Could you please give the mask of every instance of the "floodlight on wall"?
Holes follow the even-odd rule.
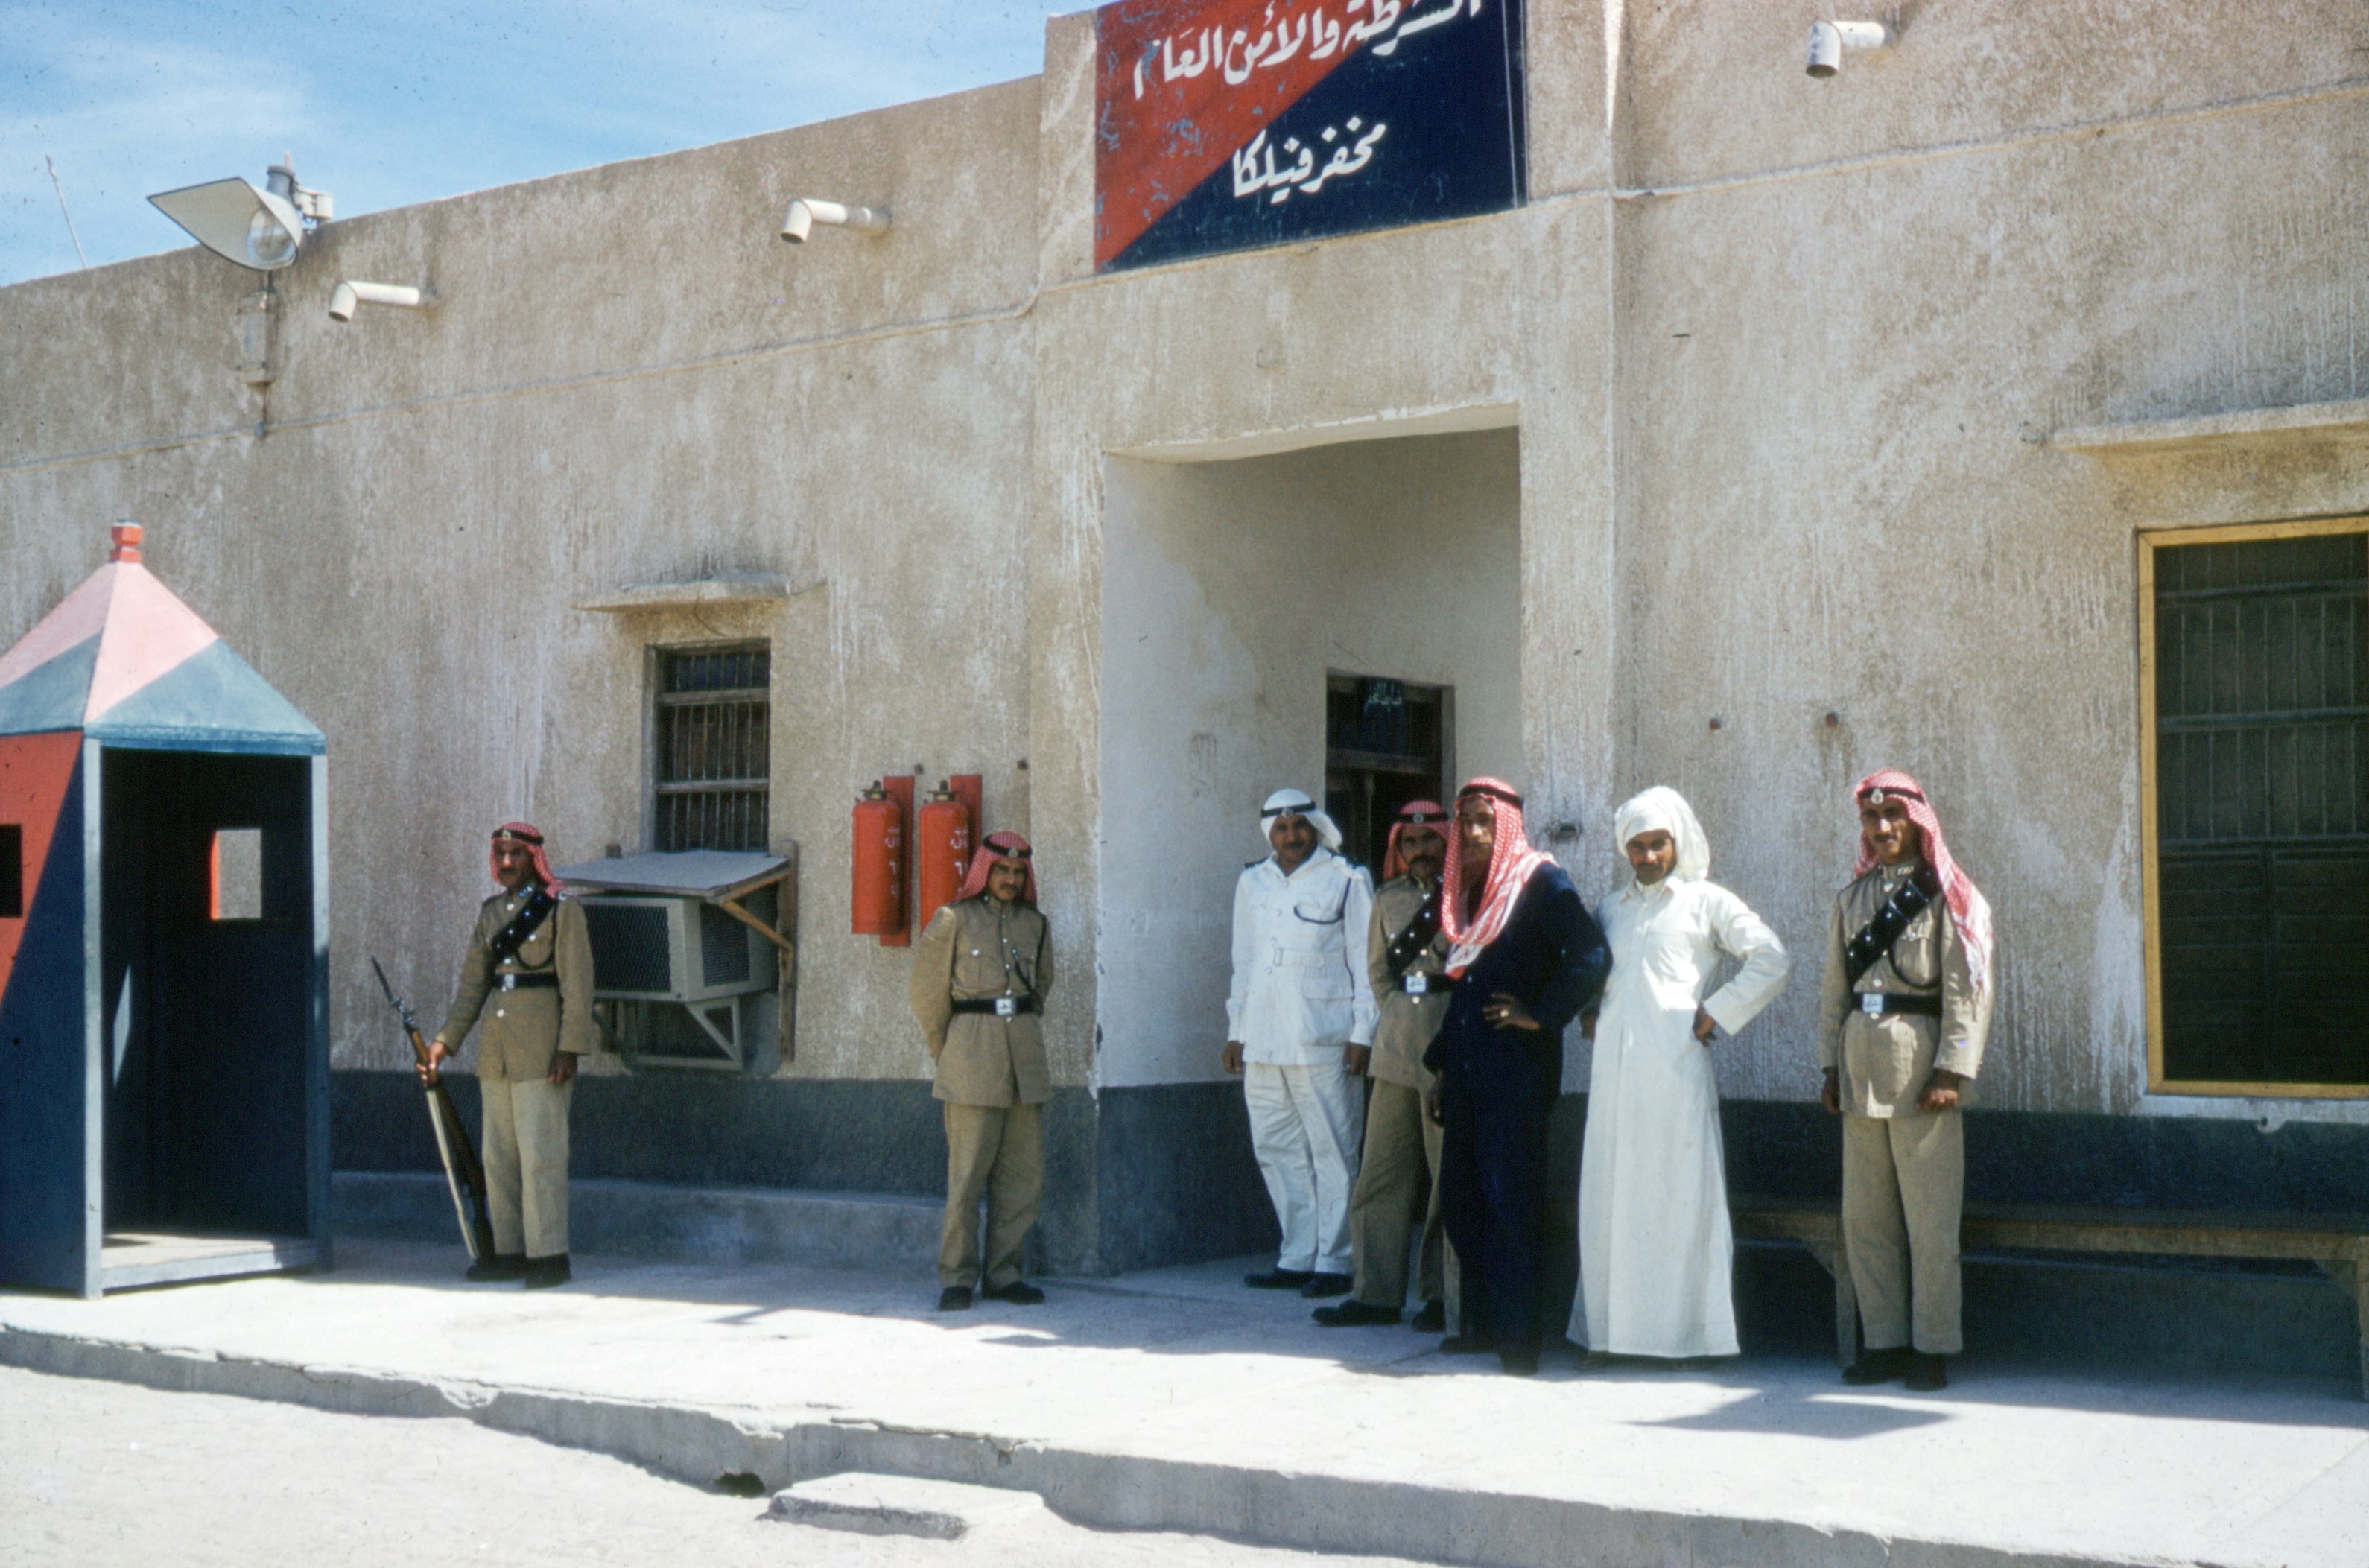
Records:
[[[784,241],[795,244],[805,244],[816,223],[848,228],[860,233],[876,235],[887,233],[890,225],[889,212],[884,209],[848,205],[813,199],[796,199],[789,203],[780,235]]]
[[[328,309],[330,319],[341,323],[350,323],[359,305],[371,304],[410,309],[426,309],[437,303],[433,288],[394,285],[360,280],[339,280],[333,291]]]
[[[206,247],[237,264],[262,271],[277,270],[294,263],[309,223],[331,219],[334,214],[333,197],[297,185],[291,164],[284,162],[269,169],[266,189],[258,189],[241,177],[232,177],[149,196],[149,201]]]
[[[1892,30],[1881,22],[1821,20],[1811,24],[1806,74],[1814,78],[1825,79],[1837,74],[1845,52],[1886,49],[1895,40]]]

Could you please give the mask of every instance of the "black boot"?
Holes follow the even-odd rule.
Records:
[[[464,1278],[473,1282],[487,1282],[505,1281],[518,1278],[523,1270],[526,1261],[523,1253],[494,1253],[481,1258],[470,1265],[464,1273]]]
[[[1444,1333],[1446,1326],[1446,1307],[1443,1299],[1432,1299],[1426,1302],[1411,1322],[1410,1325],[1415,1332],[1425,1333]]]
[[[1539,1347],[1536,1343],[1503,1342],[1497,1347],[1502,1369],[1507,1374],[1518,1377],[1534,1377],[1539,1369]]]
[[[568,1253],[562,1253],[544,1257],[526,1259],[521,1269],[523,1288],[530,1289],[553,1288],[566,1284],[572,1276]]]
[[[1311,1314],[1313,1321],[1322,1326],[1334,1327],[1397,1324],[1402,1313],[1396,1309],[1371,1305],[1353,1299],[1332,1306],[1315,1308]]]
[[[1948,1387],[1945,1357],[1941,1355],[1916,1352],[1911,1356],[1905,1379],[1906,1386],[1910,1391],[1940,1391]]]
[[[979,1293],[984,1298],[1018,1305],[1040,1305],[1045,1299],[1045,1294],[1041,1288],[1018,1280],[1003,1286],[984,1288]]]
[[[1246,1275],[1243,1279],[1244,1286],[1255,1289],[1299,1290],[1315,1277],[1310,1271],[1290,1270],[1278,1267],[1268,1271]]]
[[[1315,1272],[1300,1288],[1300,1294],[1307,1299],[1320,1299],[1345,1295],[1353,1287],[1352,1277],[1348,1275],[1326,1272]]]
[[[942,1312],[964,1310],[969,1310],[973,1304],[973,1294],[971,1287],[960,1285],[944,1287],[936,1310]]]
[[[1842,1372],[1842,1380],[1847,1384],[1857,1386],[1871,1386],[1904,1379],[1909,1371],[1911,1352],[1906,1346],[1863,1350],[1858,1360]]]

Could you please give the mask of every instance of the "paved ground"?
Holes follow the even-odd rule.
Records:
[[[1386,1550],[1442,1561],[1646,1562],[1732,1551],[1737,1562],[2099,1561],[2359,1567],[2369,1561],[2369,1410],[2346,1383],[2093,1378],[1965,1360],[1944,1397],[1844,1391],[1828,1362],[1746,1362],[1707,1372],[1581,1375],[1567,1364],[1529,1383],[1432,1354],[1432,1342],[1402,1329],[1320,1331],[1303,1302],[1241,1290],[1230,1265],[1054,1288],[1047,1306],[937,1317],[928,1277],[580,1261],[577,1286],[555,1293],[463,1286],[447,1250],[356,1242],[336,1273],[127,1293],[98,1301],[0,1296],[0,1359],[359,1408],[452,1413],[636,1458],[681,1475],[751,1469],[773,1484],[835,1468],[890,1469],[1031,1487],[1073,1519],[1207,1531],[1327,1550]],[[132,1362],[120,1345],[170,1347],[195,1355]]]
[[[157,1563],[228,1568],[298,1562],[347,1568],[449,1568],[452,1565],[699,1564],[699,1568],[818,1564],[853,1568],[1393,1568],[1393,1559],[1325,1557],[1166,1533],[1092,1531],[1049,1515],[984,1524],[958,1542],[864,1537],[767,1519],[765,1504],[669,1481],[613,1459],[486,1430],[464,1419],[411,1420],[338,1414],[248,1399],[147,1390],[0,1368],[0,1564],[71,1568]]]

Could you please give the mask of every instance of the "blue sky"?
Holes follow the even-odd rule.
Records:
[[[92,266],[189,243],[144,197],[179,186],[236,174],[260,185],[267,166],[290,151],[302,183],[333,192],[341,217],[630,157],[694,146],[1038,73],[1046,17],[1085,8],[1091,0],[521,0],[477,5],[256,3],[252,0],[0,0],[0,284],[75,269],[77,261],[44,158],[53,156],[75,230]]]

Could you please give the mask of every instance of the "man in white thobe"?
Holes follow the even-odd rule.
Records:
[[[1616,815],[1616,837],[1631,872],[1596,916],[1612,950],[1612,967],[1592,1030],[1594,1050],[1579,1196],[1582,1284],[1568,1333],[1596,1358],[1619,1354],[1677,1360],[1738,1354],[1733,1299],[1733,1246],[1711,1043],[1716,1031],[1736,1032],[1774,1000],[1785,985],[1791,965],[1780,941],[1737,896],[1708,880],[1708,843],[1688,803],[1673,790],[1656,785],[1622,805]],[[1726,986],[1711,989],[1722,957],[1742,966]]]
[[[1378,1012],[1368,977],[1365,946],[1374,893],[1367,871],[1341,856],[1339,830],[1305,792],[1286,788],[1270,795],[1261,812],[1272,853],[1248,866],[1238,880],[1232,919],[1232,972],[1222,1066],[1242,1076],[1253,1143],[1283,1235],[1276,1266],[1244,1278],[1253,1288],[1295,1289],[1310,1298],[1343,1295],[1351,1288],[1350,1200],[1363,1133],[1364,1086],[1350,1052],[1362,1059],[1373,1041]]]

